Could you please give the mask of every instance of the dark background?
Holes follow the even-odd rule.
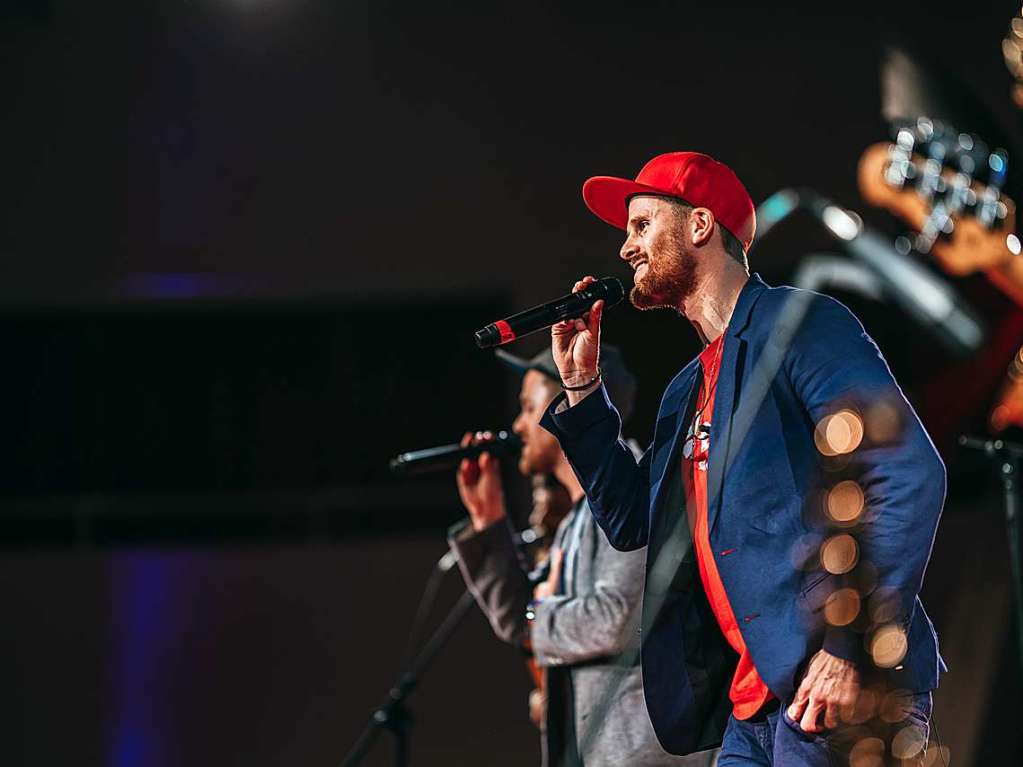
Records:
[[[1019,128],[999,47],[1017,4],[850,3],[779,7],[771,4],[650,2],[611,4],[344,2],[321,0],[200,0],[135,4],[12,3],[0,10],[3,186],[0,237],[0,592],[6,620],[0,636],[0,752],[5,764],[331,764],[338,763],[394,675],[420,591],[461,508],[448,478],[394,481],[386,460],[398,451],[456,440],[465,429],[509,425],[517,382],[472,345],[472,331],[499,316],[561,294],[582,274],[628,276],[616,256],[621,234],[592,218],[579,199],[581,180],[598,172],[631,176],[657,152],[686,148],[709,152],[733,166],[757,202],[783,186],[813,186],[894,236],[901,227],[857,197],[854,168],[863,147],[888,136],[880,111],[878,63],[886,43],[910,44],[976,101],[976,123],[1017,154]],[[950,465],[952,494],[925,589],[951,669],[938,696],[938,723],[957,765],[1019,763],[1020,670],[1012,653],[1005,540],[998,494],[985,465],[958,453],[953,439],[962,431],[981,431],[1009,360],[1023,340],[1023,316],[981,278],[955,284],[989,324],[989,343],[972,358],[955,359],[898,309],[842,294],[877,340]],[[475,611],[415,695],[414,753],[421,764],[521,764],[536,761],[537,739],[525,717],[526,677],[514,650],[497,644]],[[607,316],[606,337],[621,346],[642,383],[631,435],[648,439],[661,388],[698,347],[693,333],[677,318],[620,308]],[[837,248],[808,218],[783,223],[752,255],[752,266],[770,282],[787,282],[806,253]],[[509,491],[522,518],[524,481],[508,473]],[[459,577],[452,575],[441,594],[441,609],[457,598]],[[544,343],[539,335],[518,344],[525,355]]]

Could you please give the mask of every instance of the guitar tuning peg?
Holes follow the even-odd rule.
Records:
[[[988,158],[988,164],[990,173],[989,182],[989,186],[993,186],[999,189],[1003,186],[1007,177],[1008,154],[1005,150],[1000,148],[991,153]]]
[[[900,128],[896,136],[895,145],[900,151],[911,153],[915,146],[916,140],[913,131],[907,128]]]
[[[989,177],[987,187],[979,194],[976,209],[976,218],[985,228],[991,228],[1008,216],[1008,208],[1001,199],[1001,189],[1007,177],[1008,159],[1008,153],[1003,149],[997,149],[988,156]]]
[[[902,188],[908,179],[915,177],[915,168],[912,162],[912,156],[915,144],[915,136],[909,128],[899,128],[894,144],[889,147],[889,160],[884,171],[885,180],[890,185],[897,188]]]
[[[916,126],[916,134],[919,141],[923,143],[929,142],[933,138],[935,130],[934,122],[928,118],[922,116],[917,119]]]

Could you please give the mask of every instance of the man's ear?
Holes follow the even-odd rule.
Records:
[[[715,220],[712,212],[706,208],[697,207],[691,210],[689,216],[689,226],[691,239],[694,246],[699,247],[709,243],[713,233]]]

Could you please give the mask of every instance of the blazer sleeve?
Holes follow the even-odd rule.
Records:
[[[572,664],[619,655],[638,639],[637,633],[644,578],[645,550],[620,552],[610,546],[603,532],[588,518],[592,531],[590,550],[576,552],[576,556],[592,557],[591,572],[596,574],[592,591],[574,596],[557,596],[542,600],[536,604],[530,642],[538,663],[543,666]]]
[[[865,495],[864,523],[857,534],[861,557],[877,569],[878,594],[890,596],[891,619],[908,631],[947,491],[945,468],[924,427],[903,394],[875,343],[848,309],[832,298],[815,296],[783,359],[788,378],[814,424],[847,404],[858,409],[868,422],[868,433],[852,455],[850,466]],[[863,637],[847,628],[827,627],[823,647],[828,653],[853,661],[860,659]],[[871,409],[880,404],[898,427],[885,439],[873,439],[869,428]]]
[[[568,407],[567,396],[563,393],[553,400],[541,420],[541,425],[558,439],[578,479],[585,489],[591,512],[614,548],[625,552],[647,546],[649,535],[649,449],[638,463],[631,449],[621,437],[621,421],[602,384],[573,407]]]
[[[497,637],[503,641],[521,646],[526,638],[526,607],[532,595],[525,564],[514,542],[513,531],[508,521],[496,522],[480,532],[474,531],[468,521],[463,521],[449,530],[449,546],[456,555],[459,567],[468,588],[490,623]]]

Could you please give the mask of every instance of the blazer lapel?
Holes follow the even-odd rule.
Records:
[[[707,481],[708,505],[708,530],[711,534],[720,512],[722,491],[727,468],[733,418],[740,394],[740,388],[746,344],[741,335],[749,323],[753,307],[766,285],[757,274],[753,273],[741,291],[727,329],[715,396],[715,400],[712,417]]]
[[[672,383],[670,392],[662,404],[662,412],[671,413],[658,422],[655,437],[655,445],[661,438],[668,442],[664,455],[664,463],[657,478],[657,486],[650,511],[650,556],[655,555],[671,536],[669,531],[675,528],[668,523],[676,519],[685,519],[684,494],[680,492],[681,480],[681,448],[689,421],[692,417],[695,404],[697,374],[700,368],[698,362],[694,361],[683,370]]]
[[[727,337],[722,355],[721,367],[719,372],[711,422],[710,451],[708,458],[707,489],[708,519],[708,531],[712,532],[720,510],[722,490],[731,434],[732,420],[739,393],[739,384],[740,362],[744,358],[745,342],[742,338]]]

